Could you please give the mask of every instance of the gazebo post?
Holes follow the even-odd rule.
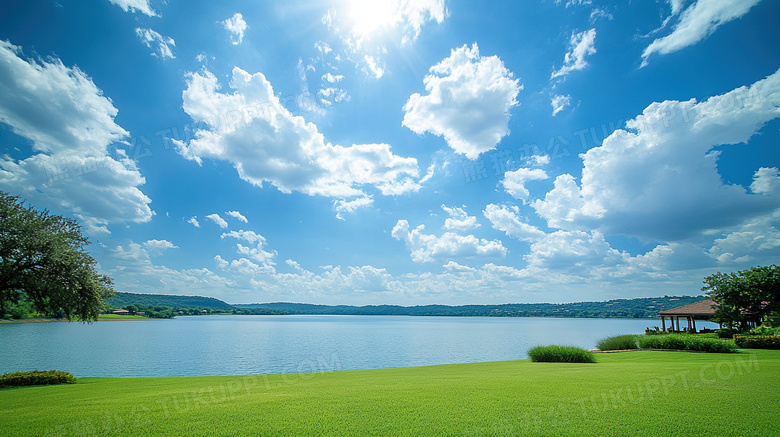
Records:
[[[665,322],[665,316],[661,316],[662,324],[662,331],[666,331]]]

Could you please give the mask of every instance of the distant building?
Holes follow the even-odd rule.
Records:
[[[659,312],[658,314],[662,321],[662,330],[666,331],[666,318],[669,318],[671,324],[670,329],[674,331],[681,331],[680,324],[680,318],[687,319],[687,331],[692,332],[696,332],[695,320],[709,320],[714,317],[718,306],[717,302],[709,299],[705,299],[697,302],[663,311]]]
[[[130,315],[130,311],[129,311],[125,309],[116,309],[118,310],[114,310],[110,313],[114,314],[121,315]]]

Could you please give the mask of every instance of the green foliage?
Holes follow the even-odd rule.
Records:
[[[75,220],[51,214],[47,210],[40,211],[25,205],[18,198],[0,191],[0,315],[6,313],[6,309],[21,302],[30,302],[36,311],[51,315],[61,315],[70,319],[75,316],[86,321],[96,320],[103,307],[103,300],[112,294],[112,280],[108,277],[97,273],[95,269],[96,262],[84,249],[90,242],[82,235],[80,226]]]
[[[617,318],[655,318],[660,311],[700,301],[702,297],[680,296],[665,296],[653,298],[619,299],[602,302],[584,302],[561,304],[542,303],[530,304],[474,305],[451,306],[443,305],[427,305],[406,307],[394,305],[377,305],[359,306],[339,305],[335,306],[279,302],[274,303],[234,305],[242,310],[251,309],[269,309],[291,314],[367,315],[447,316],[519,317]]]
[[[780,335],[780,327],[773,327],[765,324],[758,327],[752,329],[748,331],[748,334],[753,335],[763,335],[765,336]]]
[[[737,346],[732,342],[690,334],[667,334],[669,335],[649,336],[639,336],[638,341],[640,349],[659,349],[680,350],[719,353],[732,353],[739,352]]]
[[[175,309],[190,308],[198,308],[203,309],[208,308],[230,310],[234,307],[225,302],[215,298],[196,296],[190,296],[168,295],[137,293],[116,292],[113,296],[107,299],[107,303],[116,308],[126,307],[127,305],[146,306],[167,307]]]
[[[716,333],[720,339],[732,339],[734,335],[740,332],[736,329],[730,328],[721,328],[716,330]]]
[[[72,374],[65,372],[53,370],[49,371],[34,371],[9,373],[0,375],[0,388],[25,386],[40,385],[71,384],[76,382],[76,378]]]
[[[554,362],[577,363],[593,363],[596,361],[593,353],[582,348],[571,346],[565,346],[552,345],[548,346],[538,346],[531,348],[527,353],[532,362]]]
[[[597,348],[602,351],[636,349],[638,348],[637,335],[629,334],[623,335],[610,337],[597,341]]]
[[[770,266],[760,266],[732,273],[723,273],[719,272],[705,277],[703,290],[708,296],[719,304],[715,320],[730,327],[736,324],[743,328],[747,327],[747,321],[761,321],[773,312],[780,311],[780,272],[775,264]]]
[[[736,335],[734,339],[735,344],[741,348],[758,349],[769,349],[780,350],[780,335]]]

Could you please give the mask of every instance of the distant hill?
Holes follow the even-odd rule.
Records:
[[[227,303],[218,299],[209,297],[172,295],[148,294],[138,293],[116,292],[114,296],[105,301],[115,308],[120,308],[129,305],[144,305],[168,307],[176,309],[189,308],[234,309],[234,307]]]
[[[560,304],[543,303],[535,304],[469,305],[456,306],[440,305],[407,306],[387,305],[353,306],[343,305],[336,306],[280,302],[272,303],[238,304],[233,307],[245,309],[266,309],[283,311],[289,314],[354,315],[397,315],[420,316],[482,316],[505,317],[559,317],[600,318],[656,318],[657,312],[703,300],[703,296],[666,296],[653,298],[618,299],[601,302],[584,302]]]

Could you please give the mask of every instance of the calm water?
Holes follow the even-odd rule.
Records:
[[[64,370],[80,377],[131,377],[286,373],[380,368],[523,359],[531,346],[542,344],[567,344],[593,349],[600,338],[627,333],[642,333],[646,327],[660,324],[655,319],[593,319],[367,316],[306,316],[199,316],[147,321],[104,321],[89,325],[78,323],[40,323],[0,324],[0,374],[20,370]]]

